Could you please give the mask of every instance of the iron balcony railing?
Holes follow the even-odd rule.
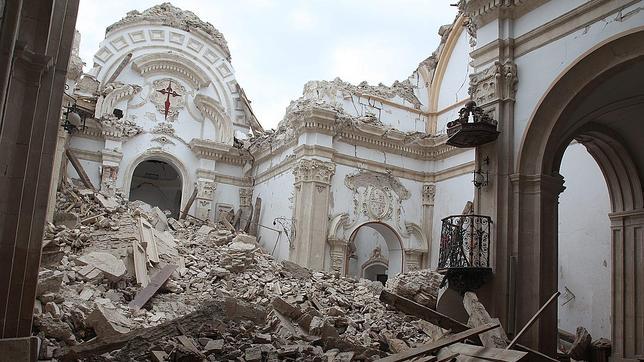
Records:
[[[490,228],[492,221],[490,217],[486,216],[468,214],[470,215],[454,215],[446,217],[442,219],[442,225],[440,247],[439,264],[438,269],[463,268],[489,268],[490,232]]]

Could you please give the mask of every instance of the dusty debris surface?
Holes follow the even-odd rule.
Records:
[[[329,361],[372,360],[431,341],[442,334],[440,329],[426,322],[388,308],[377,299],[383,287],[379,282],[352,279],[329,273],[311,271],[289,262],[279,262],[260,247],[252,236],[231,232],[222,225],[190,219],[180,220],[169,218],[160,210],[138,201],[128,203],[118,196],[108,197],[90,190],[64,185],[58,195],[55,222],[46,227],[33,333],[43,338],[40,359],[126,360],[246,360],[320,360]],[[424,304],[436,303],[422,288],[428,272],[418,272],[419,281],[410,276],[390,281],[392,290]]]

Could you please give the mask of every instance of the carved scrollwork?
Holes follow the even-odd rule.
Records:
[[[481,106],[497,100],[514,100],[516,95],[517,86],[518,80],[516,64],[510,60],[504,62],[496,61],[493,65],[477,73],[470,75],[470,83],[469,92],[471,99]]]
[[[435,196],[436,192],[436,188],[435,184],[424,184],[423,187],[423,194],[422,192],[423,200],[423,205],[433,206],[434,204]]]

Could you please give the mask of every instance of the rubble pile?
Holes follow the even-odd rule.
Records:
[[[398,295],[405,297],[432,309],[436,309],[437,301],[438,297],[437,293],[445,276],[435,271],[428,269],[423,269],[404,274],[401,274],[387,281],[387,289]]]
[[[370,360],[433,340],[437,328],[429,323],[386,308],[378,299],[383,286],[378,282],[348,278],[333,273],[313,272],[289,262],[279,262],[261,248],[253,236],[230,231],[222,225],[196,220],[176,220],[140,201],[128,203],[118,196],[108,197],[90,190],[64,186],[58,194],[56,221],[46,227],[44,247],[57,255],[41,268],[33,332],[42,338],[41,359],[56,358],[88,344],[136,334],[140,340],[140,331],[153,331],[199,311],[214,301],[233,303],[218,321],[180,333],[165,333],[143,344],[145,348],[129,343],[101,353],[103,360],[119,360],[126,353],[142,360],[172,358],[187,354],[215,360],[309,360],[319,357],[328,360]],[[426,298],[423,288],[410,287],[427,277],[422,273],[416,273],[418,280],[408,276],[391,282],[393,288],[415,290],[415,300]],[[264,315],[260,324],[247,319],[230,320],[231,311],[250,305]]]

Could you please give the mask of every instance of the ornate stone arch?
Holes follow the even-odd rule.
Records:
[[[135,169],[142,162],[150,160],[156,160],[165,162],[172,166],[179,174],[182,180],[182,186],[181,207],[183,207],[185,202],[187,201],[186,194],[192,191],[190,184],[189,174],[183,163],[178,158],[171,154],[158,149],[149,149],[142,153],[126,166],[121,177],[123,177],[123,185],[122,190],[124,194],[129,200],[131,183]]]
[[[210,82],[208,75],[196,64],[192,61],[184,56],[173,53],[153,53],[141,55],[132,61],[132,69],[144,76],[151,74],[159,73],[165,75],[171,74],[183,79],[193,86],[196,89],[201,89],[208,86]]]
[[[586,146],[599,165],[608,185],[613,212],[609,216],[611,220],[613,269],[612,308],[614,354],[615,360],[629,360],[644,352],[636,342],[633,332],[644,317],[644,311],[634,306],[644,302],[644,290],[634,281],[644,279],[644,272],[636,266],[644,262],[638,250],[637,229],[644,225],[644,205],[642,193],[641,172],[628,149],[618,135],[605,127],[593,122],[596,114],[641,103],[637,96],[605,105],[582,117],[576,116],[575,111],[592,92],[604,81],[621,70],[644,61],[644,26],[617,35],[599,44],[581,56],[553,82],[536,107],[525,130],[516,162],[516,173],[511,178],[517,199],[514,226],[511,232],[518,252],[516,300],[521,300],[516,310],[518,326],[525,323],[536,308],[557,289],[557,208],[559,194],[563,189],[563,178],[558,173],[562,156],[568,143],[574,138]],[[528,339],[537,342],[540,350],[547,352],[556,349],[556,332],[557,324],[556,309],[544,314],[528,334]],[[641,124],[632,130],[638,132],[642,130]]]
[[[213,124],[218,131],[217,138],[215,141],[226,144],[231,145],[233,144],[233,125],[232,121],[225,112],[221,104],[211,97],[201,94],[195,96],[194,102],[197,108],[201,112],[203,116],[213,122]],[[205,138],[206,134],[201,136]]]

